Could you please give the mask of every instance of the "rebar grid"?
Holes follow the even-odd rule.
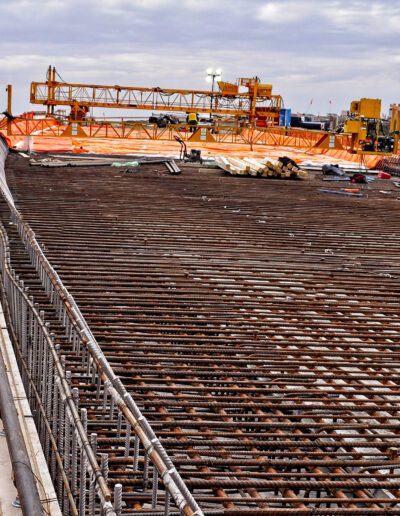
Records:
[[[237,514],[245,511],[260,514],[399,514],[400,475],[398,453],[399,419],[399,258],[396,201],[382,200],[372,192],[369,199],[336,199],[317,195],[313,184],[265,182],[227,178],[214,172],[198,174],[189,171],[179,178],[165,177],[150,170],[129,178],[108,170],[38,171],[33,179],[19,160],[14,160],[9,180],[20,207],[45,246],[46,253],[81,308],[109,363],[152,426],[199,505],[208,514]],[[97,433],[97,446],[108,459],[101,461],[111,486],[121,485],[126,515],[152,506],[153,490],[137,491],[141,481],[152,478],[144,454],[136,464],[130,451],[139,445],[125,419],[109,420],[111,385],[93,377],[79,343],[64,345],[63,353],[74,384],[79,386],[79,406],[88,410],[88,430]],[[131,466],[143,472],[140,480],[130,473]],[[93,406],[92,395],[99,399],[102,415]],[[113,456],[116,446],[123,454]]]
[[[52,318],[52,328],[62,332],[62,339],[57,348],[68,346],[80,363],[83,370],[79,377],[87,377],[81,382],[86,389],[97,384],[95,404],[86,401],[92,414],[101,406],[101,412],[107,412],[105,419],[108,425],[125,423],[127,429],[131,427],[136,437],[133,453],[130,452],[130,439],[126,437],[123,451],[118,444],[110,451],[114,458],[120,456],[129,458],[136,467],[143,461],[143,466],[134,470],[128,465],[125,472],[135,480],[137,493],[150,491],[152,501],[147,505],[145,493],[143,509],[162,510],[166,516],[171,512],[171,498],[182,514],[191,515],[202,513],[175,468],[147,421],[108,363],[74,301],[45,257],[28,225],[23,222],[17,210],[9,205],[11,223],[19,235],[31,263],[38,274],[42,288],[38,290],[35,279],[31,285],[35,290],[35,298],[47,305]],[[49,355],[46,338],[41,335],[43,323],[35,323],[35,317],[30,317],[34,326],[26,328],[15,305],[13,289],[9,291],[7,283],[5,290],[7,299],[11,296],[11,318],[16,327],[16,337],[24,348],[23,334],[33,335],[33,339],[22,352],[22,356],[30,350],[30,359],[34,372],[33,382],[39,383],[39,402],[44,416],[38,422],[45,452],[50,464],[54,464],[54,457],[49,455],[50,437],[45,431],[49,421],[53,421],[52,402],[61,408],[58,417],[60,421],[58,451],[64,458],[66,476],[70,477],[70,493],[64,493],[62,482],[58,479],[59,499],[63,501],[64,514],[89,514],[95,511],[95,490],[99,484],[107,493],[107,501],[111,498],[104,477],[96,462],[95,478],[87,479],[91,460],[92,466],[96,459],[88,441],[81,443],[75,432],[76,418],[68,418],[62,403],[54,402],[52,398],[53,387],[47,379],[53,375],[53,368],[49,368],[53,363]],[[72,391],[72,398],[75,406],[80,408],[83,430],[87,435],[87,408],[80,405],[80,389],[74,387]],[[62,366],[66,378],[71,383],[71,371],[65,371],[68,361],[66,355],[62,354],[57,364]],[[122,510],[122,486],[117,490],[116,513]],[[71,433],[70,439],[65,440],[65,433],[62,425],[66,425]],[[44,320],[45,314],[42,310],[39,315],[40,322]],[[104,505],[102,509],[105,515],[109,507]],[[26,256],[22,265],[26,273]],[[45,323],[47,334],[51,323]],[[16,260],[21,267],[21,254]],[[65,454],[66,446],[70,454]],[[39,343],[36,350],[35,342]]]

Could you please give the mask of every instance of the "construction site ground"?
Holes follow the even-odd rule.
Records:
[[[366,197],[350,197],[325,193],[318,190],[348,188],[348,184],[323,182],[319,176],[301,181],[226,176],[222,170],[185,167],[180,176],[171,176],[163,165],[142,166],[130,174],[108,166],[84,168],[30,168],[27,159],[11,154],[6,164],[7,180],[18,208],[34,230],[50,262],[75,298],[111,364],[144,413],[202,509],[209,514],[235,514],[243,510],[267,514],[389,514],[400,514],[398,441],[400,428],[400,317],[399,313],[400,275],[400,191],[391,181],[379,180],[359,187]],[[111,454],[109,484],[122,483],[127,514],[144,505],[152,495],[137,491],[129,464],[111,460],[116,431],[90,415],[90,403],[85,404],[85,375],[64,350],[74,383],[80,387],[82,404],[88,408],[90,432],[97,432],[99,444]],[[9,225],[5,203],[0,206],[3,223]]]

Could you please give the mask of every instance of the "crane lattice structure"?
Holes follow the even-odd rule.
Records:
[[[55,68],[49,67],[46,82],[31,82],[30,101],[34,104],[39,104],[47,106],[48,114],[53,114],[56,106],[70,106],[71,110],[70,120],[83,120],[91,107],[161,111],[206,113],[247,119],[250,124],[254,124],[255,120],[260,119],[267,121],[268,125],[278,125],[280,113],[283,102],[281,95],[272,95],[272,85],[260,83],[260,79],[256,77],[252,78],[239,79],[237,84],[222,82],[218,82],[219,87],[218,91],[153,88],[68,83],[57,80],[58,75]],[[240,92],[240,87],[246,88],[244,92]]]

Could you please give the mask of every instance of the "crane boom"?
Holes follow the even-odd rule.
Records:
[[[259,118],[268,118],[277,123],[282,102],[281,96],[272,94],[272,85],[262,85],[257,78],[243,80],[248,88],[248,92],[240,93],[238,86],[220,82],[220,91],[173,89],[134,87],[71,83],[56,81],[56,70],[50,68],[46,82],[31,82],[30,99],[31,103],[46,105],[50,113],[57,106],[79,107],[83,113],[91,107],[169,111],[184,112],[211,113],[236,117],[248,117],[250,121]]]

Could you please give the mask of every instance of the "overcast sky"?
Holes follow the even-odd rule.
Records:
[[[224,80],[235,81],[238,77],[259,76],[264,82],[273,84],[274,93],[283,95],[285,105],[295,111],[310,111],[323,113],[347,109],[351,101],[364,96],[383,98],[386,113],[390,102],[400,102],[400,0],[363,1],[351,0],[121,0],[0,0],[0,104],[1,112],[6,106],[5,86],[11,82],[14,87],[14,114],[29,110],[29,85],[31,80],[44,81],[48,65],[54,65],[65,81],[136,86],[206,89],[210,86],[204,81],[207,67],[222,67]]]

